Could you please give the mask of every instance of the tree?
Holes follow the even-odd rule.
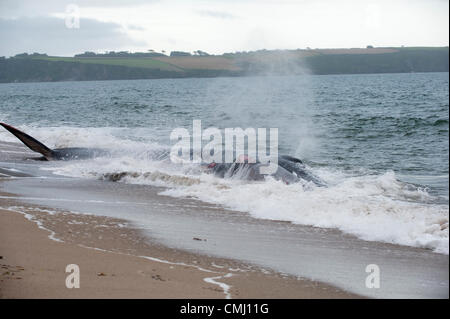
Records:
[[[195,54],[193,55],[204,56],[208,56],[210,55],[206,52],[199,50],[192,52]]]
[[[179,51],[172,51],[170,54],[170,56],[191,56],[191,53],[187,52]]]

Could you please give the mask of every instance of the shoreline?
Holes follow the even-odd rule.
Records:
[[[6,71],[0,79],[1,83],[59,82],[72,80],[79,81],[154,79],[185,79],[256,76],[263,74],[270,64],[271,73],[278,75],[286,75],[286,63],[301,69],[288,72],[295,75],[309,73],[317,75],[378,74],[421,72],[425,73],[436,72],[448,72],[448,47],[437,47],[405,47],[357,48],[334,48],[306,50],[269,50],[265,52],[252,51],[242,54],[238,52],[204,56],[137,56],[133,54],[126,56],[112,56],[100,54],[93,56],[82,56],[64,57],[41,55],[36,56],[25,54],[4,59],[3,63],[11,68],[20,66],[40,71],[27,76]],[[364,55],[364,63],[354,57]],[[86,64],[90,65],[90,73],[82,67]],[[113,59],[117,63],[110,63],[109,59]],[[280,57],[285,63],[279,62]],[[430,64],[430,59],[435,62]]]
[[[281,274],[252,265],[237,261],[208,256],[166,247],[148,240],[140,231],[127,221],[115,218],[71,213],[40,206],[21,203],[20,196],[13,200],[2,198],[0,213],[0,249],[1,255],[0,298],[179,298],[276,298],[365,298],[323,283]],[[69,274],[64,271],[67,264],[78,264],[80,269],[80,289],[68,289],[65,285],[65,279]],[[4,195],[15,197],[15,195],[2,193]],[[202,238],[193,238],[196,242]]]
[[[189,76],[183,77],[171,77],[155,78],[151,78],[107,79],[97,79],[75,80],[71,79],[63,80],[49,81],[51,80],[36,80],[24,81],[4,82],[0,82],[0,84],[8,85],[13,84],[29,84],[46,83],[44,84],[57,83],[98,82],[140,81],[159,80],[179,80],[206,79],[229,78],[247,78],[258,77],[261,75],[255,74],[248,75],[231,75],[209,76],[197,76],[193,77]],[[449,71],[419,71],[415,72],[396,72],[362,73],[337,73],[315,74],[298,74],[295,76],[320,76],[318,77],[327,76],[350,76],[373,75],[375,76],[380,75],[414,74],[446,73],[449,73]],[[284,76],[286,75],[272,75],[278,77]]]
[[[35,155],[16,143],[0,143],[0,208],[12,210],[0,212],[0,256],[5,256],[2,265],[6,268],[0,274],[0,281],[10,265],[33,270],[39,262],[43,269],[52,269],[52,276],[60,276],[51,289],[64,290],[65,266],[71,262],[62,263],[60,259],[74,256],[83,261],[88,259],[93,261],[80,267],[88,270],[92,276],[87,282],[103,283],[98,290],[105,292],[102,296],[94,289],[79,297],[68,296],[63,298],[206,298],[240,298],[448,298],[448,255],[442,255],[426,249],[362,240],[334,229],[315,228],[279,221],[256,219],[246,214],[188,198],[177,198],[160,194],[163,188],[90,179],[70,178],[55,176],[45,170],[46,163],[24,160],[24,156]],[[367,275],[366,266],[378,264],[382,271],[382,289],[369,289],[365,284]],[[23,291],[34,290],[33,279],[50,277],[40,271],[14,298],[26,298]],[[41,254],[29,249],[28,256],[22,255],[20,251],[39,242]],[[158,285],[158,291],[147,292],[154,282],[162,284],[170,281],[170,285]],[[8,216],[19,215],[20,222],[11,225]],[[110,293],[112,282],[121,286],[120,292]],[[109,262],[121,267],[120,272],[110,267]],[[59,298],[65,294],[60,292],[46,298]],[[1,244],[6,240],[15,239],[11,246]],[[15,262],[5,262],[7,256],[17,258]],[[27,298],[44,298],[38,293]],[[159,272],[143,271],[149,267]],[[42,260],[50,252],[51,259]],[[17,285],[23,278],[11,282]],[[33,225],[22,231],[27,223]],[[110,283],[103,286],[106,277]],[[176,283],[190,289],[180,288]],[[23,238],[15,234],[26,234]]]

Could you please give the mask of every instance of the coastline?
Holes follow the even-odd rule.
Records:
[[[0,281],[0,298],[178,298],[363,298],[353,294],[323,283],[281,274],[236,261],[201,255],[166,247],[150,241],[125,220],[107,217],[77,214],[21,203],[18,196],[17,199],[0,199],[1,206],[10,208],[0,210],[0,257],[1,276]],[[67,289],[64,282],[69,274],[64,270],[68,264],[77,264],[80,269],[80,289]],[[5,197],[15,195],[0,193]]]
[[[100,54],[92,56],[80,56],[68,57],[48,56],[44,54],[21,54],[4,59],[0,65],[6,70],[0,74],[0,83],[60,82],[67,81],[96,81],[150,79],[181,79],[254,76],[261,74],[261,69],[266,69],[270,65],[272,74],[279,75],[286,75],[286,62],[298,70],[290,70],[289,74],[308,74],[321,75],[354,74],[404,73],[419,72],[448,72],[448,47],[393,47],[387,48],[320,49],[306,50],[271,50],[262,52],[252,51],[243,54],[236,52],[219,55],[199,56],[142,56],[130,54],[126,56],[112,56]],[[40,71],[30,74],[19,74],[7,71],[15,67],[28,68]],[[112,57],[116,63],[109,62]],[[90,67],[85,68],[86,64]]]
[[[45,169],[49,163],[26,160],[24,156],[36,156],[17,143],[2,142],[0,148],[0,257],[0,267],[4,267],[0,273],[1,298],[272,298],[448,298],[448,255],[439,254],[426,249],[362,240],[334,229],[317,228],[280,221],[256,219],[243,212],[229,210],[189,198],[177,198],[160,194],[165,188],[92,179],[64,177],[51,174]],[[65,267],[72,263],[79,264],[82,276],[88,271],[86,292],[65,288]],[[380,289],[369,289],[365,284],[367,275],[366,266],[374,263],[382,269],[382,284]],[[20,279],[8,278],[13,273],[20,272]]]

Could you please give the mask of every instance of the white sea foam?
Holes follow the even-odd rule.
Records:
[[[67,175],[100,178],[112,173],[122,173],[121,182],[143,184],[169,187],[162,194],[177,197],[193,197],[209,203],[218,204],[231,209],[247,212],[256,218],[288,221],[298,224],[329,228],[336,228],[365,240],[379,241],[412,246],[430,248],[437,252],[448,254],[449,249],[448,232],[448,220],[449,210],[447,205],[433,203],[433,197],[425,190],[398,181],[394,172],[387,172],[382,175],[348,176],[330,172],[327,177],[324,171],[320,172],[321,177],[328,182],[329,187],[318,187],[310,183],[300,183],[288,185],[270,178],[263,182],[251,182],[240,180],[222,179],[197,171],[192,167],[171,167],[163,162],[142,161],[129,157],[113,159],[98,158],[94,160],[68,163],[54,168],[57,173]]]
[[[260,183],[251,183],[231,181],[216,182],[207,182],[169,189],[163,195],[180,196],[190,196],[237,210],[248,212],[255,218],[290,221],[294,223],[329,228],[336,228],[365,240],[379,241],[412,246],[430,248],[437,252],[448,254],[449,249],[448,232],[448,206],[424,203],[416,200],[430,196],[424,191],[419,189],[414,191],[397,181],[392,171],[380,176],[351,177],[329,187],[317,187],[309,185],[295,184],[289,185],[273,180]]]
[[[229,291],[231,287],[229,285],[222,282],[217,281],[217,279],[229,278],[233,275],[231,273],[227,273],[227,274],[220,276],[204,278],[204,281],[208,283],[218,285],[223,290],[225,295],[225,299],[231,299],[231,295]]]
[[[418,247],[429,248],[439,253],[449,254],[448,224],[449,216],[449,205],[437,203],[426,190],[399,181],[395,173],[390,171],[378,175],[366,173],[354,176],[327,168],[313,169],[314,174],[319,175],[329,187],[318,187],[309,182],[288,185],[270,178],[263,182],[251,182],[233,179],[221,179],[205,173],[197,166],[188,165],[179,166],[162,161],[150,161],[142,151],[160,148],[158,144],[151,141],[124,141],[123,132],[118,129],[74,129],[65,135],[60,133],[68,128],[56,128],[52,131],[37,128],[34,133],[38,139],[52,140],[59,136],[55,146],[87,146],[121,148],[128,150],[116,156],[83,161],[55,162],[46,167],[61,175],[92,178],[106,178],[118,173],[113,178],[121,182],[145,184],[169,187],[162,194],[177,197],[193,197],[209,203],[218,204],[228,208],[245,212],[256,218],[288,221],[298,224],[337,229],[365,240],[385,242]],[[97,143],[92,146],[93,134]]]
[[[8,207],[0,207],[0,208],[5,210],[7,211],[11,211],[23,214],[26,219],[32,222],[35,222],[38,227],[39,228],[49,232],[48,238],[54,241],[58,242],[62,242],[64,241],[56,237],[56,233],[53,231],[49,229],[44,227],[42,222],[34,217],[33,215],[27,212],[28,211],[33,211],[44,212],[52,215],[56,213],[57,212],[38,208],[28,208],[17,206],[12,206]]]
[[[91,127],[84,128],[67,126],[59,127],[37,127],[26,125],[22,125],[16,127],[25,132],[51,148],[78,147],[110,148],[115,149],[119,147],[122,149],[132,149],[136,150],[145,147],[157,147],[158,144],[148,137],[154,134],[149,134],[147,129],[141,128],[136,128],[132,129],[128,128],[103,127],[99,128]],[[11,142],[18,142],[17,138],[7,131],[2,129],[0,132],[0,141]],[[126,143],[123,142],[126,138]]]

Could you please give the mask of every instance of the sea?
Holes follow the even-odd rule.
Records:
[[[70,162],[48,167],[63,175],[97,178],[109,173],[128,172],[138,173],[123,179],[125,183],[145,183],[168,186],[167,195],[192,197],[246,212],[255,218],[280,220],[319,227],[336,228],[367,240],[386,241],[406,245],[431,248],[448,254],[449,150],[449,73],[395,74],[300,76],[138,80],[79,82],[0,84],[0,120],[20,128],[51,148],[80,146],[113,149],[115,156]],[[176,143],[169,136],[175,128],[185,128],[192,133],[193,120],[201,120],[202,128],[278,128],[278,153],[298,157],[329,186],[322,187],[301,183],[288,185],[268,177],[266,182],[218,178],[194,169],[189,165],[172,167],[144,156],[148,150],[170,148]],[[9,132],[1,130],[0,140],[17,141]]]
[[[68,161],[52,161],[40,164],[40,171],[63,177],[103,182],[112,176],[121,176],[113,180],[122,187],[155,186],[161,198],[192,199],[222,208],[220,218],[227,221],[229,211],[239,212],[255,220],[332,230],[361,240],[417,248],[449,256],[448,226],[449,214],[449,73],[405,73],[398,74],[261,76],[205,78],[0,84],[0,121],[15,126],[51,148],[74,147],[92,147],[112,150],[109,154],[91,159]],[[278,128],[278,153],[297,157],[304,162],[309,172],[323,181],[324,186],[305,181],[288,184],[269,176],[257,181],[240,178],[220,178],[207,172],[196,163],[174,164],[169,161],[147,156],[151,152],[171,149],[176,142],[169,137],[176,128],[183,128],[193,133],[193,120],[200,120],[203,128]],[[19,142],[14,136],[2,129],[0,133],[0,142]],[[149,213],[142,220],[152,218]]]

